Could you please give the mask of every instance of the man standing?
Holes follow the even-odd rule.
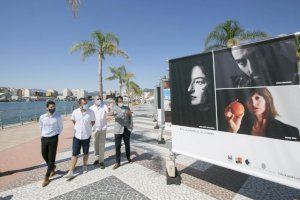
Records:
[[[41,145],[42,155],[44,159],[47,164],[47,171],[43,182],[42,185],[44,187],[48,185],[50,181],[49,178],[50,177],[54,176],[56,167],[55,164],[55,160],[58,142],[58,135],[62,132],[63,128],[62,118],[59,114],[55,112],[55,102],[49,100],[46,104],[47,109],[47,113],[40,116],[39,120],[39,124],[41,131]]]
[[[123,105],[123,97],[119,95],[116,99],[116,104],[117,104],[114,108],[113,114],[115,118],[115,141],[116,159],[116,163],[112,169],[116,169],[121,166],[120,165],[121,157],[121,147],[122,137],[125,145],[126,156],[129,163],[132,163],[130,156],[130,136],[132,129],[132,115],[130,110],[129,107]]]
[[[72,114],[71,119],[73,121],[74,127],[74,133],[72,151],[71,167],[68,173],[65,177],[66,178],[72,178],[73,176],[73,172],[75,168],[77,161],[79,153],[80,155],[81,148],[82,146],[83,152],[83,173],[87,173],[87,166],[89,149],[90,143],[90,139],[92,132],[92,127],[95,123],[95,116],[93,111],[89,109],[89,107],[87,103],[87,99],[83,98],[79,98],[79,103],[80,107],[79,108],[74,110]]]
[[[93,105],[89,108],[94,111],[95,116],[96,120],[94,125],[93,128],[93,132],[92,136],[94,140],[94,153],[97,158],[94,163],[94,165],[98,165],[99,164],[101,169],[105,168],[104,162],[105,142],[106,138],[107,120],[107,113],[109,112],[109,108],[105,105],[102,99],[98,96],[97,95],[94,99],[94,105]]]

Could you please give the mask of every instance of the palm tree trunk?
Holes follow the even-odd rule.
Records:
[[[103,100],[103,79],[102,70],[103,72],[102,67],[102,63],[103,59],[100,53],[98,56],[98,63],[99,61],[98,67],[99,83],[99,95]]]
[[[119,80],[119,95],[122,96],[122,89],[123,85],[122,87],[122,82],[123,81]]]

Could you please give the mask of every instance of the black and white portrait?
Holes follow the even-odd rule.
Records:
[[[295,38],[290,38],[286,39],[277,39],[278,41],[261,42],[254,45],[252,44],[234,47],[228,49],[215,52],[215,59],[216,81],[217,88],[237,88],[244,87],[265,86],[292,85],[299,84],[296,54],[296,47]]]
[[[211,52],[206,54],[191,56],[183,58],[171,60],[170,63],[171,93],[172,109],[172,124],[193,127],[212,129],[216,129],[215,99],[214,92],[214,81],[212,60],[212,56]]]

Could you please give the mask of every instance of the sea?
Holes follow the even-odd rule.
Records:
[[[46,107],[46,101],[31,101],[27,102],[0,102],[0,130],[2,125],[3,126],[14,124],[21,124],[27,122],[33,121],[37,121],[40,116],[41,115],[47,112]],[[56,112],[60,113],[62,115],[67,115],[71,113],[74,109],[78,108],[79,105],[78,105],[77,101],[56,101]],[[92,102],[92,101],[88,102],[91,106]]]

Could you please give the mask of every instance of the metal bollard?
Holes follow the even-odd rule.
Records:
[[[20,117],[19,115],[20,119],[19,117],[21,125],[23,125],[22,112],[20,110]]]
[[[36,113],[35,113],[34,118],[38,123],[38,118]]]
[[[4,129],[4,128],[1,115],[1,110],[0,113],[0,124],[2,129]]]

